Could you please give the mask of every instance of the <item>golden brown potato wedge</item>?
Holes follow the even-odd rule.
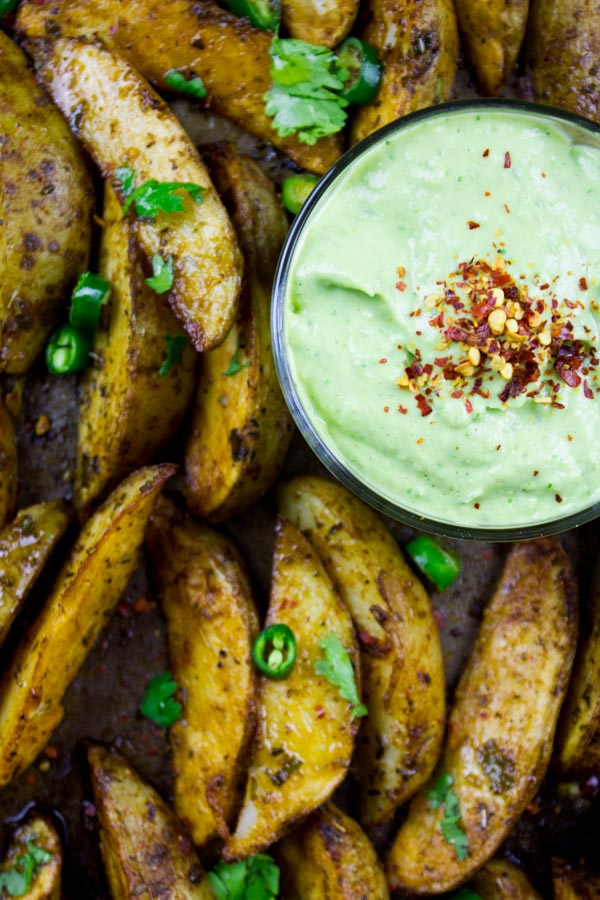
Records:
[[[175,775],[174,797],[175,810],[190,832],[195,844],[201,846],[218,834],[226,839],[240,800],[241,778],[255,723],[255,668],[252,659],[252,645],[258,631],[258,620],[246,571],[234,547],[227,538],[180,513],[169,500],[159,498],[152,517],[147,539],[153,574],[167,621],[169,653],[174,678],[182,692],[182,717],[169,729]]]
[[[455,0],[459,26],[464,47],[482,91],[486,96],[494,96],[498,93],[512,74],[525,36],[530,0],[487,0],[483,3],[478,0]]]
[[[261,496],[275,479],[282,463],[292,435],[292,422],[281,392],[272,354],[270,323],[271,289],[279,253],[287,231],[287,220],[272,184],[256,163],[239,153],[232,144],[208,147],[205,158],[215,184],[231,216],[245,260],[245,275],[238,317],[224,343],[218,348],[205,354],[186,452],[185,496],[192,513],[211,520],[219,520],[240,512]]]
[[[0,194],[3,198],[0,224],[0,369],[12,373],[22,373],[28,370],[44,345],[52,329],[68,305],[68,292],[80,272],[86,269],[89,254],[94,197],[91,179],[78,148],[64,120],[35,79],[23,52],[5,33],[0,31]]]
[[[459,821],[455,823],[466,836],[467,845],[459,855],[454,844],[446,841],[441,823],[447,813],[447,799],[437,805],[424,794],[414,799],[388,856],[388,879],[391,887],[419,894],[437,893],[450,890],[470,877],[493,854],[538,789],[548,765],[558,714],[566,690],[574,654],[577,628],[577,587],[569,560],[555,537],[517,544],[511,549],[497,590],[486,609],[475,647],[457,688],[455,702],[449,720],[448,738],[439,771],[453,779],[451,789],[459,809]]]
[[[4,785],[27,767],[44,747],[63,716],[62,698],[112,612],[137,564],[147,522],[157,495],[164,483],[174,472],[174,466],[168,464],[138,470],[120,485],[87,523],[61,571],[42,611],[32,625],[0,683],[0,786]]]
[[[24,900],[59,900],[62,896],[61,876],[63,854],[59,836],[50,821],[39,815],[37,815],[18,828],[14,835],[5,860],[0,866],[0,876],[5,872],[16,869],[17,873],[22,872],[26,864],[34,865],[29,886],[24,893],[16,894]]]
[[[6,637],[11,625],[26,599],[28,594],[43,568],[48,557],[63,534],[71,517],[68,506],[63,500],[57,499],[25,508],[19,512],[15,519],[0,532],[0,647]]]
[[[75,487],[75,504],[84,515],[93,503],[102,498],[129,472],[149,462],[174,434],[190,401],[194,387],[194,367],[196,354],[190,343],[186,341],[179,362],[171,366],[168,372],[161,374],[161,368],[167,356],[168,346],[165,335],[173,337],[182,333],[181,326],[168,304],[147,285],[140,252],[132,236],[131,223],[122,217],[120,205],[111,187],[107,183],[103,217],[104,224],[99,266],[100,272],[111,284],[107,323],[97,331],[94,346],[94,363],[84,374],[81,392]]]
[[[383,77],[375,102],[359,109],[352,120],[350,132],[351,142],[355,143],[377,129],[411,112],[448,99],[452,87],[458,59],[458,36],[456,16],[452,0],[369,0],[366,4],[367,24],[361,37],[376,48],[384,65]]]
[[[101,848],[109,886],[114,900],[152,900],[163,897],[175,900],[214,900],[213,893],[188,836],[172,811],[153,788],[142,780],[123,758],[100,747],[92,745],[88,750],[94,796],[100,827]]]
[[[347,36],[353,25],[359,10],[360,0],[282,0],[282,21],[292,38],[300,39],[312,44],[334,48]]]
[[[358,824],[331,803],[327,803],[316,811],[298,828],[276,845],[274,855],[280,867],[282,895],[287,900],[343,900],[387,900],[389,893],[383,869],[369,840]]]
[[[0,392],[0,529],[13,517],[17,501],[17,451],[15,425],[12,417],[6,408]]]
[[[126,199],[117,171],[127,165],[135,171],[135,188],[151,181],[199,185],[204,191],[202,202],[195,201],[186,193],[180,197],[186,208],[179,212],[159,212],[155,219],[135,218],[133,227],[138,241],[149,259],[159,253],[165,260],[172,256],[174,271],[173,287],[166,295],[197,349],[204,350],[217,345],[224,339],[236,315],[243,263],[231,223],[196,149],[166,104],[130,65],[98,44],[80,40],[58,39],[41,62],[41,70],[50,92],[121,201]]]
[[[208,93],[207,104],[215,112],[230,119],[255,136],[272,143],[305,169],[323,174],[341,154],[341,142],[338,135],[320,139],[312,146],[302,143],[294,136],[279,137],[265,111],[264,95],[271,86],[269,47],[273,34],[250,27],[247,20],[237,18],[212,2],[195,3],[190,0],[108,0],[99,5],[95,0],[63,0],[59,5],[52,0],[28,0],[20,5],[18,26],[30,38],[44,39],[61,34],[66,37],[97,35],[106,45],[124,56],[133,67],[161,90],[166,90],[165,75],[173,69],[201,77]]]
[[[494,859],[484,865],[474,876],[469,883],[469,888],[483,900],[541,900],[540,895],[533,888],[524,872],[506,860]]]
[[[325,657],[320,640],[335,635],[348,653],[355,672],[358,673],[359,657],[350,617],[336,593],[318,558],[305,538],[287,520],[281,519],[277,523],[271,598],[265,626],[284,623],[293,631],[297,644],[297,660],[287,679],[277,680],[260,675],[258,699],[258,727],[249,760],[248,781],[236,831],[226,845],[224,854],[227,859],[241,858],[260,852],[330,797],[348,770],[360,719],[353,714],[352,704],[341,696],[339,689],[324,676],[317,673],[315,663]]]
[[[600,79],[598,75],[598,61],[600,57],[600,8],[596,0],[532,0],[526,39],[527,63],[532,72],[532,83],[536,101],[565,109],[600,123]]]
[[[552,858],[552,879],[554,900],[600,900],[600,877],[572,867],[566,861],[556,858]]]
[[[445,715],[445,680],[439,635],[426,592],[405,561],[396,543],[378,516],[339,484],[314,476],[301,476],[282,486],[279,494],[281,510],[312,542],[354,621],[361,649],[364,700],[370,712],[359,733],[356,756],[357,775],[361,789],[361,822],[369,826],[389,820],[398,806],[412,796],[430,776],[439,756],[443,739]]]

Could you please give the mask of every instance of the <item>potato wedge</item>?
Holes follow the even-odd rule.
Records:
[[[500,859],[493,859],[484,865],[474,876],[469,883],[469,887],[483,900],[541,900],[540,895],[533,888],[524,872],[506,860]]]
[[[566,861],[556,858],[552,858],[552,879],[554,900],[600,900],[600,877],[572,867]]]
[[[51,95],[121,200],[126,199],[116,170],[128,165],[135,171],[135,186],[139,187],[149,181],[186,183],[200,186],[204,191],[202,202],[196,202],[187,195],[181,198],[186,208],[180,212],[159,212],[155,220],[136,217],[133,227],[137,239],[149,259],[156,254],[173,259],[174,283],[167,296],[175,312],[182,321],[195,347],[201,351],[217,345],[224,339],[236,315],[243,263],[231,223],[197,151],[168,107],[130,65],[98,44],[59,38],[39,65]]]
[[[369,840],[358,824],[331,803],[327,803],[317,810],[298,828],[276,845],[274,854],[281,870],[282,895],[290,900],[358,900],[363,897],[372,900],[387,900],[389,893],[383,869]]]
[[[466,855],[460,860],[453,844],[446,841],[440,823],[445,815],[446,800],[435,808],[424,794],[414,799],[390,851],[387,866],[390,886],[421,895],[446,891],[465,881],[493,854],[538,789],[548,765],[558,714],[567,686],[575,649],[577,626],[577,587],[569,560],[555,537],[517,544],[511,549],[498,588],[486,609],[475,647],[457,688],[440,772],[453,778],[452,788],[459,807],[461,828],[467,839]]]
[[[455,0],[459,26],[464,47],[482,92],[489,97],[498,94],[513,72],[525,36],[530,0],[488,0],[484,3],[474,0]]]
[[[298,651],[295,665],[286,680],[275,680],[261,675],[259,679],[258,708],[258,727],[249,761],[248,780],[243,803],[235,832],[225,846],[224,855],[227,859],[243,858],[263,850],[289,830],[295,822],[307,815],[329,798],[348,770],[359,722],[358,717],[353,717],[351,704],[342,698],[338,688],[315,670],[315,662],[325,657],[318,641],[335,634],[349,654],[356,674],[359,670],[359,657],[350,617],[336,593],[318,558],[305,538],[286,520],[280,519],[277,524],[273,566],[273,582],[266,627],[276,623],[289,625],[296,638]]]
[[[312,44],[334,48],[348,35],[357,16],[361,0],[282,0],[282,21],[292,38],[300,39]]]
[[[531,72],[535,101],[565,109],[600,123],[600,79],[598,75],[598,61],[600,57],[600,8],[596,0],[532,0],[526,39],[526,61]]]
[[[147,521],[158,493],[175,470],[174,466],[168,464],[138,470],[122,483],[87,523],[61,571],[41,613],[33,623],[0,683],[0,787],[4,785],[27,767],[44,747],[63,716],[62,700],[67,688],[74,678],[101,630],[105,626],[137,563]]]
[[[6,858],[0,866],[0,878],[2,873],[16,868],[18,872],[23,870],[26,859],[28,864],[33,863],[34,867],[29,887],[25,892],[18,895],[24,900],[61,900],[62,894],[61,878],[63,855],[60,839],[52,823],[40,815],[36,815],[18,828],[14,834]],[[50,854],[51,858],[36,859],[35,850]]]
[[[82,380],[75,485],[75,504],[83,515],[130,471],[149,462],[174,434],[192,397],[196,354],[187,341],[179,361],[161,376],[161,368],[166,358],[168,347],[165,335],[174,336],[182,333],[181,326],[168,304],[147,285],[140,252],[133,238],[130,221],[122,217],[120,205],[111,187],[107,183],[103,216],[104,224],[99,266],[100,273],[109,280],[111,287],[107,325],[97,331],[94,347],[95,365],[87,369]]]
[[[255,668],[252,659],[252,645],[258,631],[258,620],[246,571],[234,547],[227,538],[180,513],[170,501],[159,497],[152,516],[147,538],[153,574],[167,623],[170,662],[175,680],[182,691],[183,717],[169,729],[175,775],[174,797],[175,810],[188,829],[196,845],[201,846],[218,834],[226,839],[241,798],[241,777],[255,725]]]
[[[0,392],[0,529],[13,517],[17,501],[17,451],[15,425],[12,417],[6,408]]]
[[[201,77],[208,93],[207,103],[210,109],[230,119],[255,136],[272,143],[305,169],[323,174],[343,152],[339,135],[319,139],[313,147],[302,143],[294,136],[280,137],[265,112],[264,94],[271,86],[269,47],[273,34],[250,27],[247,20],[238,18],[211,2],[196,3],[186,0],[106,0],[101,5],[93,0],[63,0],[59,5],[52,0],[27,0],[20,5],[18,27],[28,38],[45,39],[49,36],[84,37],[95,34],[109,47],[120,54],[147,79],[161,90],[166,90],[165,75],[173,69]]]
[[[51,331],[68,305],[68,293],[79,273],[88,268],[94,195],[91,179],[79,149],[63,118],[35,79],[24,53],[5,33],[0,31],[0,193],[3,197],[0,228],[0,370],[15,374],[27,371],[44,346]]]
[[[186,453],[185,497],[192,513],[211,520],[221,520],[243,510],[264,493],[274,480],[283,462],[293,431],[292,421],[282,396],[275,368],[271,344],[270,315],[272,282],[280,250],[287,231],[287,219],[271,182],[253,161],[237,152],[234,146],[222,144],[206,149],[205,158],[215,184],[231,216],[245,260],[245,278],[240,301],[240,312],[225,342],[218,348],[204,355],[198,391]]]
[[[375,46],[384,65],[384,71],[378,95],[373,103],[358,109],[351,123],[350,133],[351,143],[355,143],[377,129],[409,113],[449,98],[457,65],[459,47],[456,15],[452,0],[369,0],[366,4],[367,25],[360,37]]]
[[[88,750],[94,796],[100,827],[101,848],[110,890],[114,900],[151,900],[162,897],[178,900],[214,900],[214,895],[193,848],[192,842],[170,808],[150,785],[144,782],[122,757],[99,746],[91,745]]]
[[[279,494],[281,510],[311,541],[354,621],[361,649],[364,699],[370,714],[361,727],[356,754],[356,768],[361,790],[361,822],[369,826],[389,821],[397,807],[415,793],[430,776],[439,756],[443,738],[445,714],[445,680],[439,635],[426,592],[405,561],[395,541],[377,515],[340,485],[315,476],[302,476],[294,479],[282,487]]]
[[[71,518],[69,507],[63,500],[57,499],[25,508],[19,512],[15,519],[0,532],[0,646],[2,645],[15,618],[22,606],[51,552],[63,534]]]

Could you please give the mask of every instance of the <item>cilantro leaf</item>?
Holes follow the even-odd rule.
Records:
[[[225,376],[232,376],[236,374],[244,368],[251,366],[251,362],[247,360],[243,362],[240,362],[239,355],[242,348],[242,339],[241,335],[238,335],[236,350],[232,356],[228,367],[225,372]]]
[[[37,847],[33,841],[28,841],[26,846],[29,854],[33,859],[36,867],[40,867],[49,862],[53,859],[53,854],[50,853],[42,848]]]
[[[21,897],[28,893],[35,871],[54,858],[52,854],[36,846],[33,841],[28,841],[27,846],[27,853],[21,854],[16,858],[14,866],[4,871],[0,871],[0,893],[5,892],[11,897]]]
[[[115,176],[120,184],[123,194],[128,198],[134,189],[135,181],[135,173],[132,167],[127,163],[115,170]]]
[[[437,809],[445,802],[448,792],[454,782],[454,777],[447,773],[442,772],[431,789],[424,795],[429,801],[428,806],[432,809]]]
[[[165,261],[160,254],[155,254],[152,259],[152,263],[153,277],[146,279],[146,282],[152,290],[159,294],[165,293],[171,289],[173,285],[174,275],[173,259],[171,255]]]
[[[366,706],[360,702],[358,694],[354,672],[349,655],[337,635],[333,633],[319,640],[319,645],[325,654],[325,659],[315,661],[314,667],[317,674],[322,675],[331,683],[339,688],[340,696],[352,704],[352,718],[365,716],[368,712]]]
[[[279,868],[270,856],[263,854],[259,854],[242,861],[230,863],[220,861],[208,874],[208,878],[217,900],[276,900],[279,893]]]
[[[146,691],[140,710],[143,715],[162,727],[168,727],[181,717],[182,707],[178,701],[174,700],[173,696],[177,690],[177,683],[173,680],[172,673],[167,671],[152,678]]]
[[[150,179],[130,192],[123,207],[123,214],[127,213],[132,204],[134,204],[136,213],[139,217],[156,218],[160,210],[167,213],[180,212],[185,208],[184,199],[181,195],[181,191],[187,192],[195,202],[199,203],[203,201],[205,191],[203,187],[192,183],[176,182],[160,182]]]
[[[164,376],[168,374],[173,366],[181,363],[182,359],[182,355],[188,339],[182,335],[172,335],[165,332],[164,337],[167,343],[167,351],[166,356],[159,370],[159,375]]]
[[[207,91],[199,75],[189,79],[181,72],[174,69],[167,72],[165,76],[165,84],[172,90],[185,95],[190,96],[196,99],[204,99],[207,95]]]
[[[458,859],[463,862],[469,855],[468,837],[461,825],[461,816],[459,799],[452,787],[454,780],[452,775],[442,772],[431,789],[424,795],[428,800],[429,809],[437,809],[444,806],[440,827],[443,836],[447,843],[453,845]]]
[[[454,846],[457,858],[462,862],[469,857],[469,847],[467,835],[459,824],[460,820],[460,816],[456,818],[452,817],[444,817],[440,823],[441,832],[446,842]]]

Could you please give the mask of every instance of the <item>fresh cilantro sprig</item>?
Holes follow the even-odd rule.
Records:
[[[123,214],[127,213],[131,206],[134,205],[137,216],[155,219],[159,211],[167,213],[180,212],[185,208],[184,200],[181,194],[182,190],[187,192],[196,203],[202,203],[206,189],[196,184],[184,182],[159,182],[151,178],[130,192],[123,206]]]
[[[366,706],[360,702],[353,667],[348,653],[337,635],[333,633],[319,640],[319,645],[325,655],[325,659],[317,660],[314,664],[315,671],[326,678],[329,682],[338,687],[341,697],[352,704],[352,718],[365,716],[368,712]]]
[[[447,773],[441,773],[431,790],[425,794],[430,809],[437,809],[444,805],[444,813],[440,823],[440,829],[445,840],[454,847],[458,860],[463,861],[469,857],[469,851],[468,838],[464,830],[461,826],[461,814],[458,796],[452,788],[454,777]]]
[[[204,99],[207,95],[207,90],[199,76],[194,76],[189,79],[181,72],[174,69],[167,72],[165,76],[165,84],[172,90],[181,94],[192,97],[195,99]]]
[[[153,276],[145,281],[151,289],[159,295],[168,291],[173,287],[174,275],[173,257],[169,256],[166,260],[159,254],[155,254],[152,258],[152,266]]]
[[[172,698],[178,687],[174,680],[171,672],[167,671],[152,678],[148,686],[140,708],[141,713],[161,727],[169,727],[181,717],[182,707],[180,703]]]
[[[52,854],[36,846],[32,840],[26,843],[27,851],[16,858],[15,865],[10,868],[0,872],[0,894],[4,891],[9,897],[22,897],[29,891],[34,875],[38,869],[53,859]]]
[[[170,372],[172,367],[181,363],[183,352],[187,343],[187,338],[183,335],[172,335],[165,332],[164,337],[167,344],[167,350],[165,358],[159,370],[159,376],[165,376]]]
[[[279,895],[279,868],[270,856],[263,854],[259,854],[245,860],[232,863],[219,862],[207,875],[217,900],[275,900]]]
[[[232,376],[236,374],[244,368],[251,366],[251,362],[247,360],[241,363],[239,357],[242,346],[242,338],[239,334],[235,351],[232,356],[228,367],[225,372],[225,376]]]
[[[135,187],[135,171],[127,162],[121,167],[117,168],[114,173],[117,180],[125,197],[129,197]]]

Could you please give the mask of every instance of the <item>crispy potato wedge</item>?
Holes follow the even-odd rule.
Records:
[[[455,0],[459,26],[463,44],[481,89],[486,96],[497,95],[513,72],[525,36],[530,0],[488,0],[484,3],[474,0]]]
[[[207,104],[215,112],[230,119],[252,134],[275,145],[303,168],[322,175],[342,153],[341,141],[338,135],[320,139],[312,146],[302,143],[294,136],[280,137],[265,112],[264,95],[271,85],[269,48],[272,34],[250,26],[247,20],[238,18],[211,2],[195,3],[189,0],[106,0],[100,5],[94,0],[63,0],[59,5],[52,0],[28,0],[20,5],[18,26],[22,33],[33,39],[45,39],[49,36],[84,37],[95,34],[108,46],[120,54],[147,79],[161,90],[166,90],[165,75],[173,69],[201,77],[208,93]]]
[[[52,858],[39,863],[34,869],[30,885],[26,892],[19,895],[23,900],[61,900],[62,894],[61,878],[63,855],[60,839],[54,827],[49,820],[38,814],[18,828],[14,835],[5,860],[0,866],[0,874],[16,867],[19,871],[22,865],[18,858],[31,855],[31,846],[50,854]]]
[[[369,826],[389,821],[397,807],[415,793],[430,776],[441,750],[445,717],[445,680],[439,635],[426,592],[405,561],[395,541],[377,515],[340,485],[315,476],[301,476],[281,487],[279,495],[281,511],[307,536],[316,549],[354,621],[361,649],[364,700],[370,712],[360,731],[356,754],[356,768],[361,790],[361,822]]]
[[[600,877],[572,867],[566,861],[556,858],[552,858],[552,877],[554,900],[600,900]]]
[[[0,31],[0,191],[3,199],[0,221],[0,370],[20,374],[28,370],[45,344],[50,332],[68,305],[68,292],[80,272],[86,269],[89,256],[94,195],[91,179],[79,149],[63,118],[35,79],[24,53],[5,33]]]
[[[493,854],[538,789],[548,765],[558,714],[567,686],[575,649],[577,626],[577,587],[569,560],[555,537],[517,544],[511,549],[498,587],[486,609],[474,649],[459,683],[449,721],[448,738],[439,770],[453,778],[452,787],[460,807],[460,826],[468,840],[467,858],[459,859],[453,844],[446,841],[439,825],[446,812],[444,801],[435,809],[425,795],[416,796],[393,844],[387,863],[390,887],[420,894],[444,892],[462,883]]]
[[[241,281],[243,262],[231,223],[197,151],[166,104],[130,65],[98,44],[80,40],[58,39],[39,65],[51,95],[121,200],[126,198],[116,171],[126,165],[134,169],[136,188],[149,181],[186,183],[200,186],[204,191],[202,202],[195,202],[186,193],[184,211],[171,213],[159,212],[156,219],[136,218],[133,226],[136,237],[149,259],[156,254],[173,259],[174,283],[167,297],[198,350],[205,350],[217,345],[224,339],[235,317]]]
[[[174,466],[165,464],[138,470],[120,485],[87,523],[61,571],[41,613],[33,623],[0,683],[0,786],[4,785],[27,767],[44,747],[63,716],[62,698],[112,612],[137,564],[147,521],[158,493],[175,470]]]
[[[83,515],[130,471],[149,462],[174,434],[191,399],[195,384],[194,373],[196,353],[187,341],[179,361],[161,376],[161,368],[166,358],[168,347],[165,335],[173,336],[181,333],[181,326],[168,304],[147,285],[140,251],[132,236],[131,223],[122,217],[120,205],[111,187],[107,183],[103,217],[104,224],[99,266],[100,273],[110,281],[111,289],[107,324],[97,330],[94,347],[95,366],[87,368],[82,381],[75,486],[75,504]]]
[[[357,16],[361,0],[282,0],[282,20],[291,37],[305,41],[312,44],[334,48],[348,35]]]
[[[456,15],[452,0],[367,0],[366,6],[367,24],[361,37],[376,48],[384,65],[384,71],[378,95],[373,103],[358,109],[353,118],[350,130],[351,143],[355,143],[377,129],[409,113],[449,98],[457,65],[459,47]]]
[[[276,845],[274,854],[281,870],[282,895],[288,900],[344,900],[387,900],[389,893],[383,869],[369,840],[358,824],[331,803],[327,803],[316,811],[298,828]]]
[[[0,392],[0,529],[13,517],[17,501],[17,455],[16,434],[14,420],[6,408]]]
[[[69,507],[63,500],[57,499],[25,508],[19,512],[15,519],[0,532],[0,647],[4,641],[12,624],[44,566],[47,559],[64,532],[71,518]]]
[[[192,512],[210,520],[220,520],[242,511],[263,494],[275,479],[288,448],[293,429],[291,417],[284,402],[275,368],[271,344],[270,315],[272,282],[280,250],[287,231],[287,219],[270,180],[252,160],[238,153],[234,146],[222,144],[208,148],[205,157],[213,180],[231,216],[245,260],[245,276],[240,303],[240,312],[225,342],[219,347],[204,355],[198,391],[186,453],[185,497]]]
[[[469,883],[469,887],[483,900],[541,900],[540,895],[533,888],[524,872],[506,860],[500,859],[493,859],[484,865],[474,876]]]
[[[340,600],[319,560],[307,540],[287,520],[281,519],[277,523],[271,598],[265,626],[284,623],[291,628],[297,641],[297,660],[285,681],[259,676],[258,726],[249,762],[248,780],[243,803],[235,832],[225,846],[224,857],[230,859],[243,858],[263,850],[289,830],[295,822],[307,815],[329,798],[348,771],[359,721],[352,713],[352,705],[341,697],[338,687],[315,671],[315,661],[325,658],[318,641],[335,634],[349,654],[357,677],[359,670],[359,657],[350,617]]]
[[[598,60],[600,56],[600,8],[596,0],[532,0],[526,39],[526,62],[532,73],[532,82],[535,99],[539,102],[566,109],[600,123],[600,80],[598,76]]]
[[[235,548],[227,538],[180,513],[169,500],[158,498],[147,535],[152,571],[167,622],[170,663],[175,679],[182,692],[183,716],[169,729],[175,775],[174,799],[176,812],[188,829],[196,845],[203,845],[218,834],[226,839],[240,800],[241,777],[255,723],[255,668],[252,659],[252,644],[258,632],[258,619],[247,574]]]
[[[150,785],[144,782],[122,757],[99,746],[91,745],[88,750],[94,796],[100,827],[101,848],[110,890],[114,900],[152,900],[163,896],[177,900],[214,900],[214,896],[189,837],[170,808]]]

